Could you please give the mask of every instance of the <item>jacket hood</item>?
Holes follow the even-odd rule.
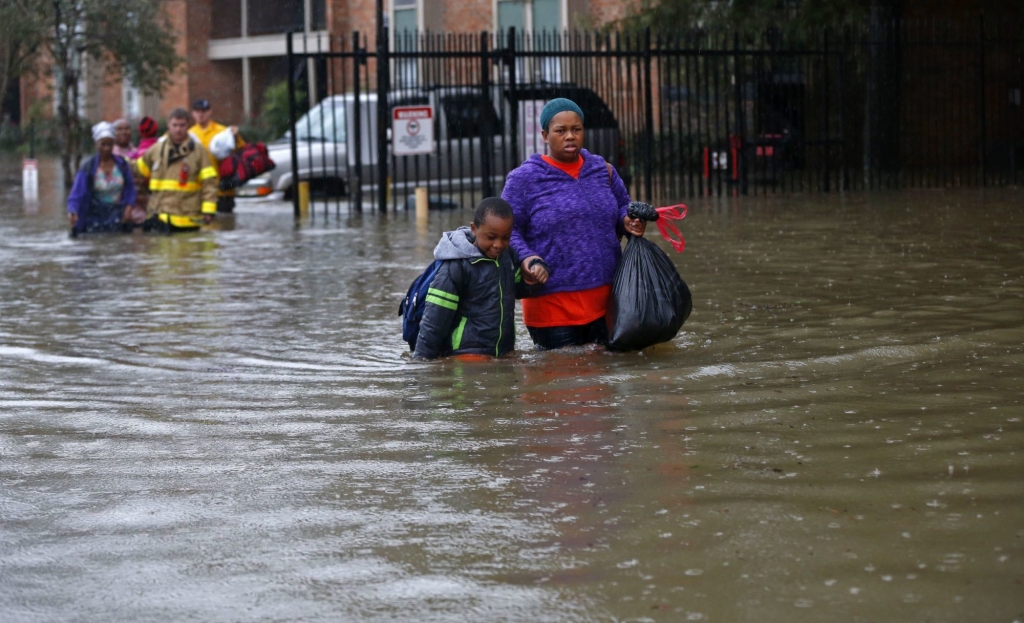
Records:
[[[463,226],[454,231],[445,232],[434,250],[434,257],[438,260],[471,259],[483,257],[482,251],[474,244],[474,239],[470,227]]]

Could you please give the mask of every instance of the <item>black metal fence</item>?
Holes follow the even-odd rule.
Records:
[[[755,36],[693,32],[665,38],[649,33],[461,34],[399,33],[371,51],[361,34],[324,39],[289,36],[290,95],[295,103],[297,80],[305,81],[313,110],[293,121],[291,179],[310,180],[316,202],[339,207],[345,194],[355,211],[372,204],[383,210],[407,207],[415,187],[428,187],[432,204],[472,206],[482,197],[500,193],[505,175],[531,154],[545,150],[536,120],[543,103],[555,97],[573,98],[585,111],[585,147],[616,165],[634,197],[658,203],[698,195],[822,192],[924,186],[976,186],[1020,183],[1024,166],[1024,115],[1022,107],[1024,40],[1019,29],[976,22],[895,22],[821,36],[813,41],[790,41],[773,32]],[[430,110],[412,126],[429,154],[394,155],[411,138],[392,121],[393,112],[406,106]]]

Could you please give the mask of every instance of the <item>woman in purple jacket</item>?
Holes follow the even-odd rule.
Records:
[[[78,171],[67,201],[67,210],[72,235],[85,232],[116,232],[124,229],[128,209],[135,204],[136,192],[130,166],[124,158],[113,154],[114,142],[114,129],[108,122],[101,122],[93,126],[92,133],[96,146],[96,154],[84,162]]]
[[[540,284],[534,297],[522,300],[524,321],[536,345],[545,350],[608,340],[605,314],[614,274],[621,255],[620,237],[626,233],[642,236],[647,222],[626,216],[630,198],[618,173],[599,156],[583,149],[584,114],[577,104],[565,98],[557,98],[545,104],[540,116],[541,135],[548,147],[549,155],[534,154],[509,175],[502,196],[513,208],[514,220],[511,247],[522,261],[521,266],[526,282]]]

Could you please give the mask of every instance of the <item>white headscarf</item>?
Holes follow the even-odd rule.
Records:
[[[110,122],[102,121],[92,126],[92,137],[95,143],[102,139],[107,138],[114,139],[114,131],[113,126]]]

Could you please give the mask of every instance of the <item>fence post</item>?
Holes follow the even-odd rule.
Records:
[[[388,102],[389,82],[389,55],[388,30],[381,19],[378,19],[376,48],[377,53],[377,162],[378,208],[383,215],[387,213],[388,184],[388,153],[387,130],[390,119]]]
[[[739,184],[740,194],[748,195],[748,183],[746,173],[744,144],[746,140],[745,133],[745,123],[746,119],[743,95],[744,75],[743,77],[739,41],[739,33],[734,31],[733,44],[733,62],[735,87],[734,91],[735,103],[735,131],[738,139],[734,148],[736,152],[734,156],[735,176],[734,182]]]
[[[983,188],[986,184],[987,172],[986,152],[987,140],[986,98],[985,93],[986,89],[985,68],[986,63],[985,50],[985,28],[984,11],[979,16],[979,80],[978,99],[980,128],[979,137],[979,147],[980,183]]]
[[[493,196],[492,164],[493,142],[493,129],[491,121],[491,110],[481,110],[482,125],[481,130],[481,160],[482,192],[484,197]],[[493,108],[492,96],[490,86],[490,69],[488,39],[487,31],[480,31],[480,40],[481,86],[483,93],[483,105]]]
[[[353,128],[354,152],[353,168],[350,186],[350,195],[352,199],[352,207],[357,213],[361,213],[363,208],[362,187],[362,118],[360,74],[360,67],[366,64],[366,48],[360,45],[360,31],[354,30],[352,42],[354,55],[353,60]]]
[[[842,196],[848,190],[849,180],[849,175],[846,150],[845,146],[846,140],[845,111],[845,60],[852,47],[849,26],[844,29],[844,36],[842,48],[838,56],[838,82],[839,148],[841,175],[839,182],[839,191]]]
[[[823,190],[828,194],[831,190],[831,168],[830,164],[831,152],[831,116],[829,91],[830,87],[829,72],[830,53],[829,52],[829,33],[827,27],[823,34],[823,75],[824,91],[823,95],[824,119],[824,133],[823,131],[824,158]]]
[[[653,201],[653,111],[651,69],[652,60],[650,27],[646,26],[643,39],[644,49],[643,55],[644,65],[645,116],[645,150],[644,157],[645,179],[645,193],[644,200]]]
[[[289,125],[292,177],[292,193],[293,213],[295,220],[301,217],[300,209],[297,148],[297,125],[295,102],[294,60],[293,39],[294,31],[288,31],[286,42],[286,53],[288,61],[288,72],[287,83],[288,91]]]
[[[514,165],[520,162],[521,154],[519,142],[519,104],[516,93],[517,77],[516,69],[517,61],[515,53],[516,33],[515,27],[509,27],[505,49],[506,61],[509,68],[508,78],[509,100],[511,105],[510,116],[510,131],[512,142],[512,160]]]

